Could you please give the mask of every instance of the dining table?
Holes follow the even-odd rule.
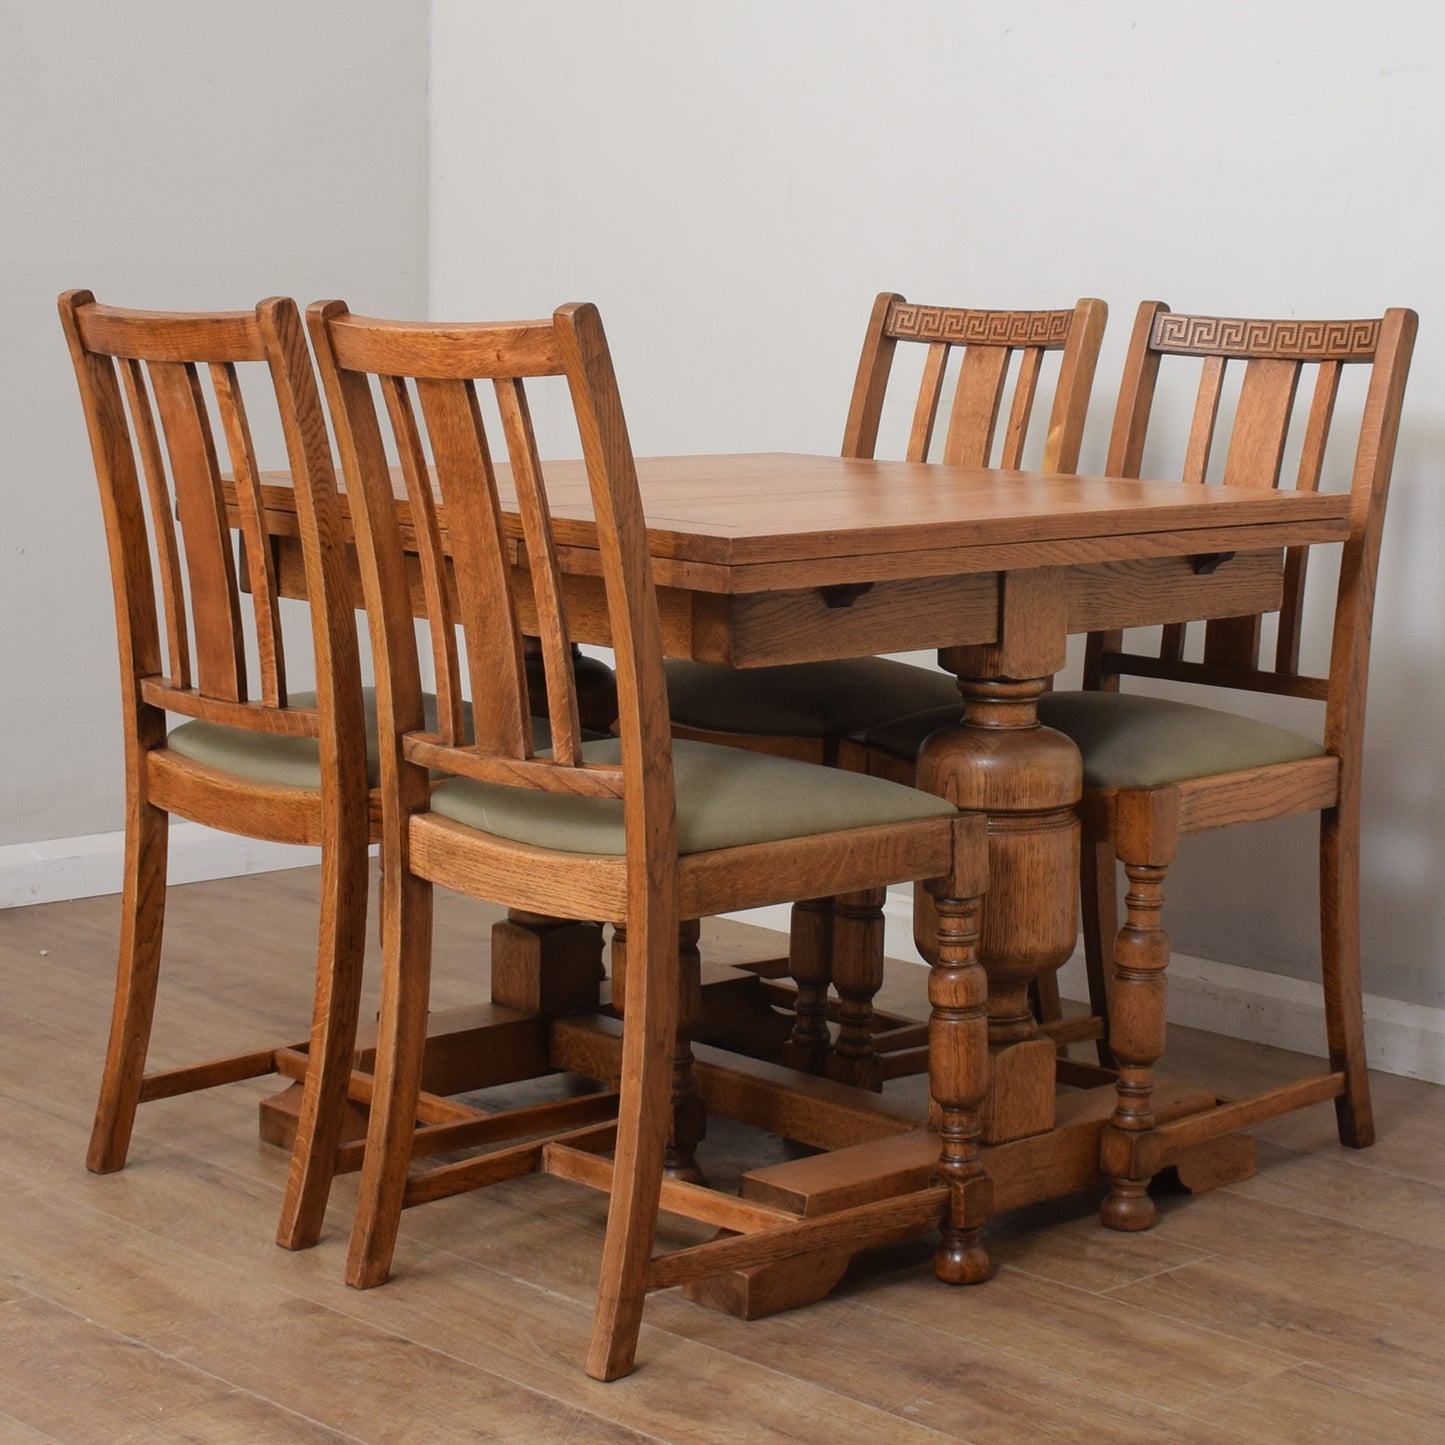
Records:
[[[1073,742],[1038,723],[1037,702],[1065,663],[1069,635],[1268,612],[1281,602],[1286,548],[1345,539],[1349,496],[784,453],[637,458],[664,649],[669,655],[739,668],[927,650],[959,682],[959,721],[928,739],[918,781],[986,820],[989,885],[983,901],[978,956],[988,977],[989,1077],[979,1141],[997,1212],[1094,1187],[1114,1099],[1112,1071],[1069,1059],[1063,1045],[1098,1034],[1098,1020],[1037,1021],[1029,995],[1076,947],[1081,763]],[[878,1016],[872,1040],[882,1062],[873,1081],[930,1069],[931,1119],[879,1092],[791,1068],[779,1058],[788,998],[785,960],[707,969],[691,1071],[709,1112],[754,1124],[819,1151],[745,1173],[742,1197],[819,1217],[928,1187],[941,1165],[937,1120],[960,1086],[928,1047],[952,1021]],[[621,1026],[599,1004],[597,925],[513,914],[494,936],[491,1001],[434,1021],[424,1088],[445,1094],[566,1069],[596,1080],[616,1076]],[[609,645],[601,562],[584,464],[566,460],[545,466],[572,639]],[[846,1240],[798,1258],[688,1285],[690,1296],[748,1318],[822,1296],[837,1282],[852,1252]],[[265,473],[262,494],[282,594],[305,595],[293,498],[285,473]],[[1253,1151],[1241,1138],[1193,1145],[1186,1135],[1168,1165],[1201,1188],[1249,1172]],[[528,614],[527,553],[505,465],[496,475],[524,625]],[[1214,1094],[1160,1079],[1154,1101],[1160,1123],[1214,1107]],[[285,1138],[287,1104],[280,1098],[263,1112],[263,1134]],[[409,526],[401,479],[396,505]]]

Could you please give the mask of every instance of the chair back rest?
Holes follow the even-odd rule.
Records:
[[[355,619],[341,538],[341,517],[322,405],[295,302],[272,298],[246,313],[161,313],[102,306],[86,290],[62,294],[58,303],[82,398],[104,514],[114,591],[127,717],[150,747],[164,741],[164,710],[265,733],[322,738],[323,777],[334,776],[337,746],[364,768],[363,716]],[[261,479],[241,383],[246,362],[266,366],[292,474],[311,614],[318,706],[290,708],[275,561],[265,523]],[[225,440],[227,477],[215,441],[216,422]],[[248,678],[247,631],[256,657],[256,677]],[[233,531],[242,537],[238,564]]]
[[[657,604],[633,459],[601,319],[593,305],[567,305],[546,320],[490,324],[405,323],[353,316],[340,301],[311,306],[308,323],[335,418],[370,614],[382,739],[383,790],[397,786],[410,806],[424,801],[425,766],[470,778],[583,796],[625,799],[628,858],[675,854],[671,761]],[[582,445],[617,673],[621,767],[584,761],[559,549],[524,383],[549,376],[565,378]],[[437,731],[425,732],[407,553],[415,554],[435,673]],[[509,468],[495,465],[477,382],[491,382]],[[546,697],[529,697],[523,630],[540,639]],[[538,757],[533,750],[530,716],[545,713],[552,729],[551,757]],[[399,465],[399,482],[393,480],[381,420],[383,413]],[[472,735],[465,733],[463,697],[471,694]]]
[[[1008,470],[1020,468],[1045,352],[1059,352],[1060,366],[1040,468],[1046,471],[1075,471],[1107,309],[1101,300],[1082,299],[1070,310],[1038,311],[973,310],[911,304],[895,293],[881,293],[875,301],[855,380],[842,451],[843,457],[873,457],[891,368],[898,341],[918,342],[927,349],[906,452],[906,461],[928,461],[952,349],[962,347],[941,461],[950,465],[988,467],[997,448],[997,465]],[[1012,371],[1013,392],[1001,441],[996,449],[997,425]],[[1016,369],[1011,364],[1015,351],[1020,354]]]
[[[1184,484],[1205,485],[1215,450],[1226,367],[1244,363],[1220,480],[1228,486],[1278,488],[1306,367],[1314,373],[1293,482],[1299,490],[1319,490],[1343,367],[1360,364],[1371,368],[1350,475],[1350,526],[1342,557],[1328,678],[1299,673],[1308,546],[1286,549],[1283,592],[1273,658],[1261,663],[1262,618],[1256,615],[1207,621],[1202,662],[1185,661],[1185,623],[1165,627],[1159,657],[1122,653],[1117,636],[1092,638],[1085,683],[1110,687],[1121,674],[1157,676],[1326,701],[1326,744],[1336,751],[1346,731],[1359,738],[1351,719],[1362,710],[1378,552],[1402,401],[1417,325],[1415,312],[1396,307],[1377,319],[1322,321],[1241,319],[1173,313],[1161,302],[1140,305],[1125,365],[1106,466],[1108,476],[1139,477],[1162,357],[1198,357],[1202,363],[1181,476]]]

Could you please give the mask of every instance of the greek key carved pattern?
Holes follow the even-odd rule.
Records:
[[[1156,318],[1150,347],[1161,352],[1184,354],[1204,353],[1243,358],[1274,358],[1305,361],[1365,361],[1371,359],[1378,345],[1379,320],[1308,321],[1304,320],[1259,320],[1187,315],[1165,311]]]
[[[963,345],[975,344],[1018,347],[1026,346],[1054,348],[1065,345],[1074,314],[1072,310],[1036,312],[984,311],[893,303],[884,330],[892,338]]]

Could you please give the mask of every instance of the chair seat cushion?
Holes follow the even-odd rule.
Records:
[[[868,657],[743,670],[670,658],[665,666],[672,719],[683,725],[713,731],[751,735],[842,737],[901,716],[958,700],[957,684],[952,675],[886,658]]]
[[[1069,736],[1080,748],[1086,787],[1150,787],[1244,769],[1324,756],[1324,747],[1301,734],[1236,714],[1176,701],[1131,694],[1095,692],[1053,692],[1040,697],[1038,709],[1041,722]],[[866,733],[862,740],[869,746],[902,758],[914,758],[930,733],[958,719],[957,709],[937,709],[896,720]]]
[[[1274,725],[1218,709],[1133,694],[1093,692],[1057,692],[1040,698],[1040,721],[1072,737],[1082,753],[1086,787],[1151,787],[1201,777],[1324,756],[1324,747],[1307,737]]]
[[[167,745],[174,751],[202,763],[259,783],[315,790],[321,786],[319,741],[313,738],[286,737],[197,720],[180,725],[170,732]],[[369,788],[379,786],[380,776],[376,702],[374,689],[363,689],[366,730],[366,755]],[[533,744],[539,748],[550,745],[550,734],[545,720],[533,718]],[[290,703],[297,707],[315,707],[317,699],[315,692],[291,694]],[[435,697],[424,694],[424,715],[428,726],[436,726]],[[470,704],[464,704],[465,727],[470,728]]]
[[[680,853],[687,854],[861,827],[955,815],[954,805],[934,795],[880,779],[713,744],[676,739],[673,748]],[[624,852],[622,802],[609,799],[583,798],[455,778],[444,782],[432,792],[431,811],[480,830],[516,841],[567,852],[619,855]],[[585,759],[614,764],[621,758],[621,741],[611,738],[583,745]]]

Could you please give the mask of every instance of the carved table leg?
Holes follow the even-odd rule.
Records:
[[[991,1146],[1050,1130],[1054,1119],[1055,1049],[1040,1032],[1029,1002],[1030,985],[1068,960],[1076,942],[1080,845],[1076,807],[1082,792],[1082,763],[1073,741],[1038,722],[1037,703],[1051,676],[1065,661],[1068,603],[1063,571],[1046,567],[1004,577],[997,643],[941,650],[939,662],[958,676],[963,708],[960,724],[931,735],[919,754],[917,784],[987,817],[989,885],[983,908],[979,957],[988,978],[988,1025],[993,1077],[982,1115],[982,1142]],[[922,949],[930,947],[927,895],[920,892],[914,932]]]
[[[1081,767],[1077,750],[1067,738],[1037,724],[1036,702],[1046,683],[1038,679],[1023,682],[963,680],[965,715],[962,724],[930,737],[918,760],[918,783],[963,807],[987,815],[990,885],[983,906],[980,958],[989,980],[989,1045],[993,1055],[992,1087],[983,1112],[983,1142],[993,1145],[1049,1130],[1053,1123],[1055,1045],[1040,1033],[1029,1000],[1030,985],[1039,975],[1057,969],[1072,953],[1076,938],[1079,831],[1074,809],[1081,790]],[[925,916],[916,927],[923,945],[928,927]]]

